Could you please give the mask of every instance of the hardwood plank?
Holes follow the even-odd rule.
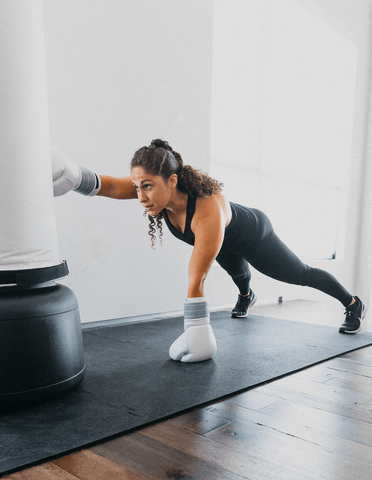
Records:
[[[342,416],[315,408],[302,405],[285,400],[283,400],[262,410],[262,412],[285,420],[289,420],[303,426],[333,435],[340,438],[351,440],[351,441],[372,447],[372,430],[371,425],[362,421]]]
[[[368,366],[372,366],[372,357],[358,354],[352,355],[355,352],[350,352],[350,353],[343,355],[338,358],[342,359],[346,359],[351,362],[353,363],[360,364]]]
[[[225,401],[230,403],[254,410],[259,410],[278,401],[271,396],[260,393],[256,389],[252,389],[237,395],[235,395]]]
[[[367,411],[372,413],[372,401],[371,401],[369,402],[368,402],[364,404],[359,406],[360,409],[363,410]]]
[[[271,395],[275,397],[289,400],[301,404],[331,412],[336,413],[339,415],[364,421],[371,424],[372,422],[372,413],[364,409],[368,404],[368,403],[361,405],[351,407],[337,402],[333,400],[326,400],[322,398],[319,398],[313,395],[307,394],[284,388],[277,387],[275,384],[270,384],[262,387],[258,387],[258,389],[268,395]]]
[[[212,440],[188,431],[168,421],[153,425],[140,431],[140,433],[181,451],[191,456],[199,458],[213,463],[225,469],[243,477],[253,480],[282,480],[306,480],[310,478],[306,475],[299,474],[252,455],[248,452],[244,454]]]
[[[359,392],[362,393],[369,394],[372,401],[372,384],[368,384],[358,381],[358,377],[349,375],[349,379],[347,380],[336,378],[331,379],[323,383],[326,385],[328,385]],[[357,377],[357,381],[353,380]]]
[[[324,383],[336,377],[335,376],[329,368],[327,373],[324,368],[324,373],[317,372],[317,371],[311,368],[309,369],[303,370],[292,375],[297,378],[301,378],[309,380],[320,383]]]
[[[301,378],[305,378],[322,383],[321,378],[322,376],[328,379],[336,378],[348,380],[352,379],[353,381],[369,385],[372,385],[372,378],[341,370],[335,368],[331,368],[319,365],[310,368],[294,374],[292,375]],[[311,378],[312,375],[319,375],[319,378]]]
[[[276,386],[311,395],[328,400],[332,400],[351,406],[365,403],[370,400],[370,395],[362,393],[351,391],[350,390],[338,387],[329,386],[308,380],[293,376],[289,376],[278,380],[275,383]]]
[[[212,463],[184,453],[146,436],[138,432],[135,432],[91,448],[93,452],[101,455],[120,465],[124,465],[132,471],[148,480],[160,480],[176,478],[198,480],[240,480],[248,477],[242,477],[217,466]]]
[[[29,468],[22,471],[13,473],[9,475],[2,477],[1,476],[2,480],[76,480],[77,477],[61,469],[57,466],[50,463],[45,463],[45,464]]]
[[[335,358],[326,362],[326,366],[344,371],[344,372],[351,373],[367,377],[372,378],[372,365],[367,365],[361,364],[349,361],[350,360],[346,358],[342,358],[338,357],[340,358]]]
[[[228,425],[207,434],[206,437],[226,445],[237,451],[248,453],[286,468],[303,475],[307,475],[314,479],[339,480],[348,480],[357,476],[359,480],[370,480],[370,468],[367,475],[357,470],[344,461],[339,462],[339,457],[325,450],[321,447],[263,426],[251,423],[250,428],[240,422],[234,422]]]
[[[368,347],[362,348],[346,354],[341,357],[351,359],[358,362],[367,364],[371,365],[372,363],[372,347],[370,346]]]
[[[182,427],[196,433],[203,434],[225,425],[223,420],[215,416],[209,414],[209,409],[204,407],[196,409],[168,420],[173,425]],[[216,405],[228,402],[247,407],[256,410],[260,409],[277,401],[271,396],[262,394],[257,392],[253,389],[246,392],[228,397],[228,398],[215,403],[212,405]]]
[[[282,419],[277,415],[273,416],[264,410],[256,411],[249,410],[233,404],[225,403],[224,405],[220,405],[210,408],[213,414],[219,415],[241,423],[247,423],[249,429],[252,424],[263,426],[319,446],[329,452],[341,457],[341,460],[345,458],[351,457],[353,462],[357,462],[357,464],[364,464],[359,466],[360,470],[369,472],[372,454],[372,448],[361,444],[357,444],[349,439],[346,434],[346,438],[337,437],[331,434],[326,428],[322,429],[318,429],[304,426],[291,417]]]
[[[52,463],[72,475],[74,475],[81,480],[100,480],[104,479],[117,480],[146,480],[132,472],[123,465],[119,465],[89,450],[82,450],[80,451],[52,461]]]
[[[199,408],[168,420],[169,423],[183,428],[188,429],[196,433],[203,434],[213,430],[222,426],[229,422],[229,421],[211,414],[209,412],[206,408]]]

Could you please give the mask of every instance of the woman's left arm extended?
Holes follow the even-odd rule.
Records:
[[[222,246],[226,222],[226,215],[222,205],[221,198],[217,196],[210,197],[197,200],[197,207],[191,225],[192,230],[195,236],[195,242],[188,269],[188,274],[189,280],[187,298],[204,297],[204,282],[211,267]]]
[[[204,282],[211,267],[222,246],[226,221],[226,209],[222,207],[226,199],[217,196],[213,196],[206,199],[197,199],[196,210],[192,221],[191,228],[195,235],[195,242],[189,265],[189,283],[187,297],[184,306],[184,333],[170,346],[169,355],[174,360],[184,362],[198,362],[210,359],[217,352],[217,344],[210,323],[208,302],[204,294]]]

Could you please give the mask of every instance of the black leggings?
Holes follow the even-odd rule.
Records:
[[[275,233],[267,216],[262,212],[255,210],[255,214],[259,215],[262,226],[262,234],[253,242],[248,241],[246,247],[240,248],[235,253],[220,253],[216,259],[219,264],[232,278],[242,295],[249,293],[251,276],[249,264],[262,273],[274,279],[291,284],[312,287],[325,293],[340,301],[345,307],[351,303],[353,297],[331,274],[323,270],[311,267],[305,264],[283,243]]]

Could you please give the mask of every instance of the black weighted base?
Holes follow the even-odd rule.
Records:
[[[0,287],[0,410],[18,409],[42,402],[66,392],[79,384],[84,377],[85,369],[81,326],[77,300],[73,292],[67,287],[51,282],[47,284],[27,288],[13,287]]]

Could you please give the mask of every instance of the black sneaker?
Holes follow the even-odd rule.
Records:
[[[256,297],[253,291],[251,289],[248,296],[246,296],[238,295],[238,299],[236,304],[234,308],[231,312],[231,317],[236,318],[247,317],[248,315],[248,309],[254,305],[256,301]]]
[[[346,314],[345,321],[340,327],[339,332],[342,333],[355,334],[361,330],[361,325],[362,321],[365,316],[367,310],[365,306],[361,300],[357,297],[355,297],[356,302],[351,306],[346,307],[345,316]]]

